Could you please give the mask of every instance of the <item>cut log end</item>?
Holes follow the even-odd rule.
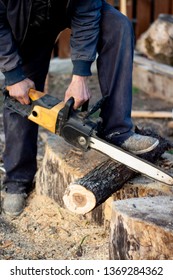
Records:
[[[73,184],[69,185],[65,192],[63,199],[65,205],[68,210],[74,213],[79,214],[85,214],[89,212],[95,207],[96,203],[96,199],[93,193],[81,185],[76,184]]]

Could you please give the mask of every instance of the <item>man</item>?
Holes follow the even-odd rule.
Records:
[[[74,109],[79,107],[90,98],[90,94],[87,83],[87,77],[91,75],[90,67],[97,54],[98,76],[102,94],[108,96],[101,113],[103,121],[103,130],[102,135],[106,140],[134,153],[139,154],[147,152],[155,148],[158,144],[158,140],[153,138],[135,134],[132,130],[131,112],[132,84],[133,42],[133,33],[131,24],[127,18],[103,0],[41,0],[0,0],[0,68],[5,77],[5,86],[8,86],[9,94],[23,104],[29,104],[28,90],[32,88],[43,91],[52,50],[57,35],[66,27],[70,27],[72,32],[71,41],[71,56],[73,64],[72,80],[65,94],[65,102],[72,96],[75,100]],[[4,107],[4,128],[6,143],[3,157],[6,174],[4,182],[6,190],[3,207],[6,213],[14,216],[20,214],[24,209],[26,197],[32,185],[33,179],[37,169],[36,160],[38,126],[33,123]]]

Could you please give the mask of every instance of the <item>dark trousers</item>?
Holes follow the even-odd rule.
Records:
[[[97,61],[99,82],[102,94],[109,96],[106,101],[101,113],[103,120],[104,135],[116,132],[118,138],[125,140],[131,134],[132,124],[131,120],[132,76],[133,48],[133,32],[131,24],[128,19],[111,6],[105,3],[102,13],[101,28],[100,37],[98,47],[98,56]],[[7,188],[7,191],[13,193],[27,191],[30,187],[33,181],[37,168],[36,160],[37,148],[37,142],[38,126],[17,114],[12,112],[4,107],[4,127],[6,143],[3,158],[6,171],[6,177],[4,183]],[[21,55],[23,59],[23,69],[28,77],[36,83],[36,89],[42,91],[44,88],[44,83],[48,70],[50,58],[55,39],[60,29],[53,33],[48,32],[46,36],[33,35],[32,41],[30,36],[28,41],[26,40],[21,50]]]

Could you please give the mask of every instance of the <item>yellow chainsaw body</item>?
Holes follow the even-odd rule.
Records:
[[[64,108],[65,104],[62,100],[61,102],[60,102],[51,108],[45,108],[41,106],[37,105],[34,105],[34,106],[31,113],[28,117],[28,119],[34,122],[55,134],[56,130],[56,124],[58,116],[60,110]],[[30,99],[33,101],[35,101],[46,95],[45,93],[31,89],[30,88],[29,95]]]

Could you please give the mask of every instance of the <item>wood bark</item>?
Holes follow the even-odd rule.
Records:
[[[120,200],[113,203],[112,212],[112,216],[110,226],[109,254],[109,258],[113,260],[173,260],[173,227],[172,218],[173,200],[173,196],[156,196],[158,197],[135,198],[124,200]]]

